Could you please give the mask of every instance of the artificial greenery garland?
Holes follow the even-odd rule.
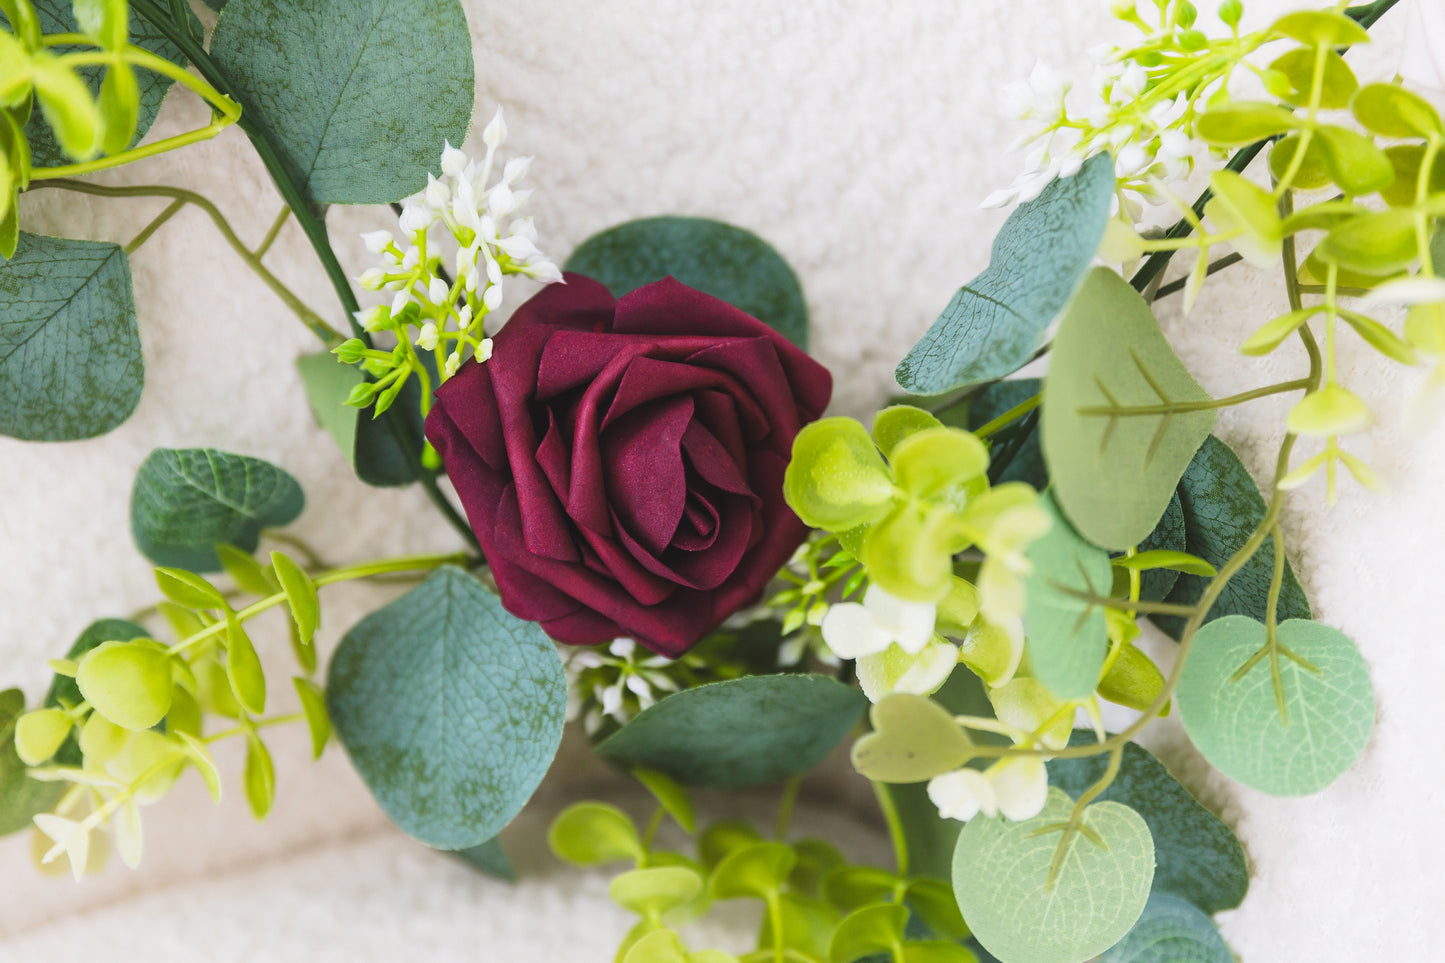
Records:
[[[1245,883],[1238,843],[1189,798],[1131,739],[1172,703],[1199,750],[1225,774],[1269,793],[1318,791],[1358,758],[1373,725],[1374,701],[1363,659],[1342,633],[1314,621],[1287,564],[1279,518],[1286,494],[1322,470],[1332,498],[1340,464],[1365,485],[1374,475],[1339,442],[1370,419],[1335,371],[1335,337],[1347,327],[1398,364],[1445,354],[1445,286],[1436,278],[1440,118],[1428,102],[1395,83],[1359,85],[1341,55],[1392,3],[1295,15],[1241,35],[1237,3],[1220,7],[1229,36],[1206,37],[1187,2],[1159,2],[1147,17],[1122,5],[1142,41],[1115,53],[1103,109],[1073,117],[1056,82],[1035,73],[1030,94],[1046,145],[1037,167],[993,200],[1023,202],[999,234],[988,271],[963,287],[898,369],[907,397],[865,426],[838,418],[774,429],[795,434],[785,478],[750,481],[749,498],[781,498],[813,530],[759,606],[711,608],[709,623],[732,619],[676,662],[638,655],[636,641],[664,649],[661,635],[572,587],[547,616],[497,556],[487,577],[478,554],[381,561],[324,572],[280,553],[254,558],[262,532],[295,518],[301,493],[280,468],[218,451],[157,451],[136,481],[136,542],[156,564],[172,645],[139,624],[97,623],[62,661],[43,708],[5,694],[17,755],[5,757],[5,827],[34,822],[79,874],[92,858],[91,832],[106,824],[127,861],[139,859],[139,804],[157,799],[188,766],[221,791],[209,744],[233,736],[247,741],[246,796],[264,816],[276,787],[261,731],[305,719],[319,754],[333,724],[370,789],[403,829],[440,849],[484,848],[525,803],[555,750],[569,685],[533,619],[567,641],[628,638],[574,655],[571,690],[603,756],[632,770],[659,798],[659,817],[643,833],[606,805],[580,804],[553,826],[553,849],[575,863],[635,860],[612,894],[641,917],[619,960],[729,959],[683,947],[670,924],[716,899],[756,898],[766,907],[756,959],[969,959],[978,946],[1009,962],[1117,956],[1148,927],[1175,927],[1203,953],[1227,954],[1205,914],[1239,904]],[[498,117],[484,134],[485,159],[441,151],[441,175],[401,211],[403,238],[367,238],[384,265],[358,280],[394,299],[361,312],[331,253],[313,204],[393,201],[457,127],[456,108],[395,152],[393,180],[307,129],[302,111],[268,113],[255,99],[288,64],[247,55],[261,37],[304,39],[324,13],[232,0],[206,53],[186,11],[137,0],[131,10],[199,70],[206,83],[127,44],[125,3],[78,3],[74,33],[61,11],[11,0],[6,118],[6,322],[38,347],[11,353],[4,385],[16,437],[77,439],[109,430],[129,411],[88,409],[93,390],[34,394],[36,364],[46,383],[138,388],[139,354],[125,258],[185,202],[204,206],[244,258],[345,364],[304,362],[313,405],[363,478],[423,482],[472,547],[498,544],[494,517],[468,504],[470,528],[435,486],[437,469],[458,470],[420,437],[437,382],[516,375],[485,329],[510,274],[561,280],[520,211],[522,164],[489,178],[506,133]],[[104,189],[72,178],[184,144],[130,148],[145,102],[125,79],[136,66],[185,82],[216,107],[216,121],[191,139],[241,119],[334,280],[356,337],[346,339],[274,278],[204,199],[175,189]],[[848,866],[824,843],[772,841],[733,826],[704,830],[695,856],[656,850],[653,836],[664,813],[695,830],[684,784],[741,785],[801,775],[850,731],[866,704],[875,703],[853,762],[876,786],[900,856],[897,873]],[[630,225],[583,245],[567,266],[598,278],[628,311],[657,294],[647,283],[669,273],[799,338],[796,280],[759,239],[719,224],[662,219]],[[1188,305],[1211,274],[1239,257],[1283,269],[1292,311],[1265,323],[1241,350],[1264,354],[1297,337],[1309,363],[1298,377],[1218,400],[1204,393],[1161,335],[1149,302],[1181,291]],[[125,249],[19,234],[13,191],[48,184],[92,193],[168,195],[174,202]],[[346,579],[437,569],[422,585],[349,631],[322,687],[311,681],[320,587]],[[1216,409],[1300,390],[1266,499],[1212,430]],[[266,716],[267,679],[243,626],[251,616],[284,605],[293,613],[302,713]],[[82,349],[48,356],[38,350],[71,330],[35,309],[85,289],[128,352],[94,365]],[[1188,206],[1167,185],[1195,166],[1198,143],[1235,156],[1210,178],[1213,197]],[[1133,643],[1143,614],[1180,641],[1167,679]],[[1160,237],[1135,229],[1138,196],[1176,204],[1182,221]],[[407,109],[340,71],[330,79],[380,118]],[[1140,709],[1139,721],[1111,736],[1098,723],[1097,697]],[[30,108],[32,95],[70,163],[47,167]],[[434,40],[456,26],[445,2],[406,23]],[[1156,285],[1170,253],[1196,252],[1183,284]],[[1001,380],[1042,352],[1050,357],[1042,385]],[[589,557],[650,610],[647,581]],[[1226,95],[1230,76],[1251,71],[1264,85],[1259,100]],[[1411,306],[1401,336],[1370,313],[1391,300]],[[1270,189],[1239,174],[1267,146]],[[483,664],[520,681],[498,705]],[[1140,266],[1130,280],[1092,264],[1095,255]],[[461,747],[443,768],[422,762],[437,744]],[[1205,882],[1185,868],[1204,855],[1220,870]],[[505,565],[554,556],[528,542]],[[1078,708],[1094,716],[1096,732],[1070,732]],[[93,95],[76,68],[105,64]],[[460,75],[464,42],[436,64]],[[485,429],[462,430],[491,465]],[[1321,439],[1318,454],[1294,458],[1298,438]],[[709,298],[673,316],[722,314]],[[215,587],[202,573],[224,568],[235,588]],[[788,669],[838,665],[840,680]],[[435,718],[435,691],[461,710]]]

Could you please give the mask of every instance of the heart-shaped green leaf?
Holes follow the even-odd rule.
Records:
[[[872,707],[870,718],[874,731],[860,738],[853,746],[851,756],[854,767],[867,778],[886,783],[921,782],[961,767],[974,755],[972,742],[947,710],[930,698],[906,693],[893,693]]]
[[[596,802],[583,802],[567,807],[553,822],[548,831],[548,846],[558,858],[580,866],[590,866],[620,860],[641,860],[646,854],[635,826],[630,818],[616,807]]]

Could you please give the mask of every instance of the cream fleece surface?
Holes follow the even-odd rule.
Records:
[[[1088,84],[1088,47],[1111,36],[1112,23],[1097,3],[1056,0],[711,0],[704,2],[466,0],[479,76],[478,119],[505,103],[515,152],[534,155],[535,212],[545,248],[560,259],[591,233],[629,218],[675,212],[724,218],[763,234],[795,266],[808,296],[816,353],[838,376],[837,412],[862,416],[890,392],[893,365],[960,285],[983,268],[1003,212],[976,209],[985,193],[1010,181],[1023,160],[1004,148],[1023,128],[1005,115],[1000,90],[1041,58]],[[507,832],[524,874],[516,888],[485,880],[401,837],[384,819],[336,746],[313,765],[302,732],[276,732],[278,801],[268,823],[253,824],[239,796],[239,757],[223,751],[229,798],[214,808],[193,775],[145,815],[146,857],[139,872],[118,866],[80,885],[35,874],[24,835],[1,841],[0,960],[390,961],[399,959],[608,961],[629,921],[606,900],[604,874],[563,872],[538,843],[546,814],[587,793],[622,792],[621,785],[575,744],[566,748],[537,806]],[[1405,417],[1421,378],[1389,365],[1346,333],[1339,351],[1344,379],[1384,414],[1381,425],[1350,444],[1389,484],[1383,497],[1347,484],[1331,509],[1317,481],[1291,498],[1284,520],[1291,556],[1320,618],[1353,636],[1370,664],[1379,704],[1379,724],[1362,761],[1321,795],[1299,799],[1266,798],[1210,771],[1171,720],[1155,727],[1148,740],[1182,780],[1237,828],[1255,878],[1243,906],[1220,917],[1229,944],[1250,963],[1425,960],[1445,939],[1441,913],[1445,786],[1434,749],[1445,668],[1440,623],[1445,437],[1437,419]],[[456,546],[419,491],[371,490],[353,480],[333,444],[314,424],[290,360],[317,346],[272,294],[238,262],[199,210],[187,208],[131,258],[147,368],[140,410],[116,432],[91,442],[33,445],[0,438],[0,682],[39,698],[55,658],[94,617],[121,616],[152,603],[156,590],[128,532],[128,496],[137,465],[156,447],[212,446],[269,459],[298,476],[309,499],[295,530],[335,562]],[[1210,284],[1190,318],[1165,311],[1164,329],[1199,380],[1217,397],[1295,375],[1304,359],[1290,348],[1264,361],[1241,358],[1235,346],[1285,304],[1275,277],[1238,266]],[[212,195],[247,242],[260,240],[281,202],[244,137],[234,128],[209,143],[98,178],[109,183],[168,183]],[[158,201],[85,198],[44,190],[21,202],[27,230],[126,241],[163,205]],[[860,780],[838,765],[809,783],[798,831],[830,835],[880,861],[887,851]],[[1263,401],[1223,413],[1218,429],[1259,478],[1269,469],[1288,402]],[[300,232],[288,225],[266,262],[309,304],[340,326],[333,296]],[[366,264],[358,232],[392,224],[384,209],[336,209],[328,220],[339,251],[353,274]],[[322,649],[387,596],[373,587],[327,590]],[[1363,77],[1394,73],[1402,29],[1391,14],[1376,28],[1377,43],[1349,55]],[[204,124],[205,109],[179,92],[167,102],[153,136]],[[254,636],[279,675],[289,667],[285,635],[275,619]],[[737,947],[753,923],[733,917],[731,935],[716,925],[696,943]],[[1299,4],[1254,0],[1247,24]]]

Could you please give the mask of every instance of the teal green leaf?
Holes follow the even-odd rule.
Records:
[[[920,394],[935,394],[1006,376],[1025,364],[1043,346],[1046,329],[1069,301],[1089,267],[1103,235],[1114,187],[1113,160],[1105,153],[1091,158],[1075,176],[1055,180],[1035,199],[1018,207],[1009,217],[993,242],[988,269],[959,289],[932,327],[896,367],[896,380],[904,390]]]
[[[365,380],[365,375],[358,367],[342,364],[330,353],[300,355],[295,361],[312,411],[319,426],[335,440],[347,462],[363,482],[380,488],[405,485],[417,480],[415,467],[400,447],[387,422],[371,418],[369,414],[345,403],[352,390]],[[408,432],[420,445],[421,433],[417,386],[408,382],[393,407],[407,415],[403,421]],[[429,354],[423,354],[423,364],[432,365]]]
[[[1180,411],[1177,407],[1211,400],[1171,349],[1147,303],[1128,283],[1108,269],[1096,268],[1089,274],[1063,317],[1053,345],[1042,405],[1042,445],[1058,501],[1080,534],[1096,545],[1122,552],[1146,538],[1164,514],[1181,475],[1218,418],[1215,410]]]
[[[786,674],[748,677],[709,684],[671,694],[633,719],[597,746],[599,756],[625,767],[645,766],[663,771],[684,784],[737,787],[765,782],[807,771],[821,761],[844,737],[869,704],[861,692],[825,676],[810,674]]]
[[[1097,798],[1126,805],[1138,812],[1148,826],[1155,846],[1156,865],[1153,890],[1183,898],[1210,914],[1238,906],[1246,894],[1250,878],[1243,848],[1231,829],[1195,799],[1151,753],[1131,741],[1124,746],[1121,767],[1112,784]],[[1050,783],[1077,799],[1103,776],[1108,762],[1107,753],[1075,759],[1057,759],[1047,762]],[[1093,731],[1075,730],[1069,745],[1085,745],[1098,741]]]
[[[1245,543],[1264,517],[1266,505],[1256,484],[1233,450],[1213,435],[1200,447],[1180,481],[1178,493],[1184,517],[1185,551],[1221,568]],[[1275,545],[1271,538],[1234,574],[1207,615],[1206,621],[1230,614],[1241,614],[1262,621],[1266,615],[1268,591],[1273,571]],[[1309,602],[1287,562],[1278,605],[1279,620],[1310,618]],[[1209,579],[1181,573],[1166,601],[1191,606],[1201,597]],[[1185,620],[1173,616],[1155,615],[1150,619],[1164,631],[1177,639]]]
[[[1241,678],[1234,678],[1266,644],[1265,624],[1237,615],[1215,620],[1200,630],[1182,674],[1176,696],[1184,728],[1205,758],[1225,775],[1261,791],[1280,796],[1307,795],[1326,787],[1362,755],[1374,724],[1375,704],[1368,668],[1355,644],[1338,630],[1317,622],[1295,619],[1278,624],[1278,642],[1309,665],[1280,654],[1278,661],[1285,713],[1281,714],[1269,658],[1258,659]]]
[[[128,418],[140,400],[144,369],[128,260],[120,245],[22,233],[14,258],[0,263],[0,434],[25,440],[64,441],[88,438],[107,433]]]
[[[1001,381],[984,388],[968,405],[966,428],[976,430],[1042,391],[1042,380],[1036,377]],[[1024,439],[1003,472],[993,477],[995,482],[1023,481],[1041,491],[1048,486],[1048,474],[1041,449],[1039,431],[1031,430]],[[1002,446],[1002,435],[996,434],[989,440],[992,446],[991,457],[998,459]]]
[[[663,216],[631,221],[606,230],[584,241],[569,257],[564,269],[594,278],[604,284],[617,299],[646,284],[671,276],[681,283],[716,297],[773,327],[801,349],[808,349],[808,312],[799,280],[789,265],[765,240],[746,230],[720,221],[697,217]]]
[[[384,811],[407,833],[433,847],[456,850],[479,845],[492,837],[520,811],[539,783],[559,745],[566,705],[566,680],[559,655],[540,629],[505,612],[497,598],[461,569],[443,566],[405,596],[368,616],[346,634],[331,661],[325,694],[334,729],[357,770]]]
[[[1108,648],[1104,609],[1098,605],[1073,596],[1070,591],[1100,596],[1109,596],[1113,576],[1108,554],[1081,538],[1060,510],[1053,493],[1044,496],[1043,505],[1053,519],[1049,531],[1030,545],[1025,553],[1034,570],[1025,581],[1025,625],[1027,653],[1034,676],[1058,699],[1086,698],[1095,690]]]
[[[139,108],[135,131],[130,143],[137,143],[150,128],[172,83],[168,77],[146,70],[136,70],[139,92]],[[49,126],[39,111],[34,111],[24,131],[31,147],[33,165],[37,167],[52,167],[73,162],[59,147]],[[129,43],[139,46],[178,65],[185,65],[185,55],[144,18],[133,15],[130,19]],[[77,33],[72,0],[31,0],[45,34]],[[99,93],[106,71],[102,66],[86,66],[78,69],[94,95]],[[57,54],[93,48],[74,46],[56,46],[48,49]],[[193,15],[189,18],[195,32],[200,30],[199,22]],[[0,23],[9,24],[4,14],[0,12]]]
[[[18,688],[0,692],[0,836],[11,834],[29,826],[34,815],[50,811],[67,789],[64,783],[44,782],[30,778],[26,767],[16,751],[14,738],[16,721],[25,711],[25,697]],[[73,736],[67,736],[67,744],[73,744]]]
[[[1062,790],[1050,789],[1048,801],[1038,817],[1016,823],[999,816],[970,819],[960,834],[953,864],[954,889],[963,915],[982,947],[1009,963],[1081,963],[1111,947],[1131,929],[1145,908],[1153,875],[1154,850],[1147,825],[1136,812],[1116,802],[1092,803],[1083,813],[1083,824],[1101,839],[1103,846],[1081,832],[1072,837],[1052,889],[1047,884],[1061,833],[1048,829],[1068,820],[1074,803]]]
[[[510,859],[505,852],[499,839],[494,838],[476,846],[454,851],[450,854],[470,866],[488,876],[509,882],[516,881],[516,871]]]
[[[1177,490],[1170,500],[1163,515],[1153,530],[1139,545],[1140,552],[1157,551],[1186,552],[1187,546],[1183,507]],[[1159,568],[1144,572],[1141,576],[1141,598],[1150,601],[1162,601],[1171,592],[1181,573],[1175,569]]]
[[[279,149],[286,167],[312,201],[320,203],[368,204],[394,202],[424,188],[426,171],[437,171],[444,140],[460,146],[466,134],[475,99],[471,36],[461,4],[454,0],[236,0],[223,11],[211,40],[210,54],[231,85],[246,114]]]
[[[1139,920],[1122,940],[1099,957],[1097,963],[1234,963],[1235,957],[1209,917],[1188,901],[1157,891],[1151,895]]]
[[[263,460],[212,449],[163,449],[154,450],[139,469],[131,496],[131,529],[138,548],[154,563],[198,572],[217,571],[222,567],[214,547],[218,543],[230,544],[250,553],[256,549],[262,528],[282,527],[297,518],[304,506],[304,494],[293,476]]]

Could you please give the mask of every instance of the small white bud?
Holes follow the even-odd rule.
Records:
[[[431,225],[435,219],[435,212],[421,204],[407,203],[399,219],[399,223],[402,230],[409,235],[415,235],[426,231]]]
[[[513,234],[507,237],[498,239],[497,246],[505,253],[515,261],[522,262],[534,256],[540,255],[538,248],[530,239]]]
[[[436,349],[438,341],[438,331],[434,322],[427,322],[420,327],[415,339],[416,346],[428,351]]]
[[[446,140],[441,160],[441,168],[444,176],[456,178],[461,176],[468,162],[467,155],[461,150],[453,146]]]
[[[386,283],[386,272],[380,268],[373,268],[366,269],[358,279],[359,284],[364,290],[379,291]]]
[[[361,237],[368,251],[373,254],[381,254],[385,252],[388,246],[394,244],[394,238],[389,231],[380,230],[363,233]]]
[[[494,312],[501,306],[503,299],[503,286],[499,283],[495,283],[488,287],[483,296],[483,303],[489,312]]]
[[[364,331],[373,332],[380,330],[389,317],[389,311],[382,305],[374,305],[374,306],[355,312],[353,316]]]
[[[441,278],[434,278],[429,282],[428,289],[428,300],[437,305],[448,303],[450,288]]]
[[[518,157],[508,161],[504,168],[503,181],[509,185],[515,183],[525,177],[532,161],[532,157]]]
[[[513,212],[516,208],[515,198],[509,185],[504,181],[494,186],[487,195],[487,208],[490,215],[495,219],[500,220]]]
[[[458,314],[458,322],[460,327],[464,329],[470,325],[473,315],[470,303],[463,305]]]
[[[410,289],[397,291],[391,306],[391,314],[395,315],[399,314],[411,300],[411,293]]]
[[[523,274],[543,284],[550,284],[563,282],[563,273],[551,260],[541,259],[527,264],[522,269]]]
[[[444,181],[437,180],[434,176],[429,174],[427,187],[425,191],[425,205],[435,212],[442,212],[450,202],[450,190]]]
[[[502,107],[499,106],[493,118],[485,127],[483,133],[483,142],[489,148],[494,150],[505,141],[507,133]]]
[[[462,360],[460,354],[454,353],[447,358],[444,364],[444,373],[447,378],[455,376],[460,367]]]
[[[415,269],[419,264],[420,251],[416,246],[410,246],[404,254],[401,260],[400,265],[403,271],[409,272]]]

